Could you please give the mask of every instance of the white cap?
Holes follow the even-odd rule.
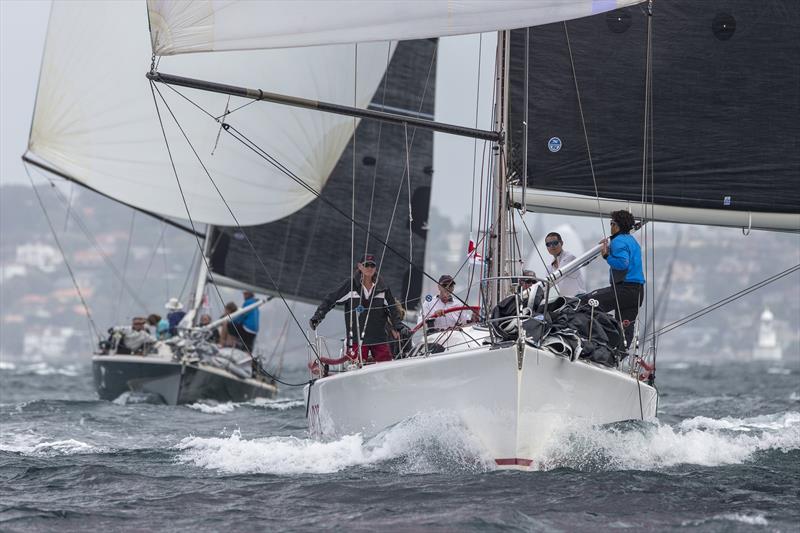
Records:
[[[169,299],[169,301],[165,304],[165,308],[169,310],[179,310],[183,309],[182,303],[178,300],[179,299],[174,297]]]

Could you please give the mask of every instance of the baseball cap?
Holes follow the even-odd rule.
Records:
[[[450,275],[445,274],[439,277],[438,284],[441,285],[445,286],[452,283],[455,284],[454,278]]]

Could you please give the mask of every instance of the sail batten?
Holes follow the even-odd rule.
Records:
[[[452,0],[401,1],[341,0],[334,2],[323,0],[253,2],[236,0],[223,2],[203,0],[177,2],[170,0],[148,0],[153,54],[161,56],[201,52],[267,49],[392,40],[408,40],[478,33],[543,24],[582,17],[638,3],[643,0]]]

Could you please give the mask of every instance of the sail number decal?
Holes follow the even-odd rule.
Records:
[[[560,138],[558,137],[553,137],[548,140],[548,144],[547,145],[549,150],[554,153],[559,151],[562,147],[562,142]]]

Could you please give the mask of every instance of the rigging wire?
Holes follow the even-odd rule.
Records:
[[[356,192],[356,140],[357,120],[355,116],[352,119],[353,128],[352,139],[352,186],[351,209],[351,258],[350,265],[355,265],[355,214]],[[353,96],[354,106],[357,106],[357,89],[358,43],[354,43],[354,87]],[[348,344],[352,343],[353,335],[353,323],[354,313],[352,308],[348,314],[349,326]],[[352,294],[354,290],[355,276],[350,276],[350,293]],[[362,349],[359,345],[358,353],[359,365],[361,362],[361,357]],[[363,293],[362,288],[359,286],[359,295]],[[361,344],[362,336],[359,334],[359,344]],[[355,326],[360,327],[357,320]]]
[[[375,162],[372,179],[372,187],[370,199],[370,204],[367,223],[367,230],[365,236],[364,254],[368,251],[369,239],[373,210],[375,193],[377,181],[377,176],[380,160],[381,138],[383,122],[379,120],[376,144],[376,153]],[[389,68],[391,56],[391,43],[387,43],[387,57],[384,72],[381,101],[381,105],[385,107],[386,99],[386,93],[389,75]]]
[[[115,303],[113,314],[114,318],[114,323],[118,323],[120,309],[122,300],[124,285],[126,281],[126,277],[129,258],[134,229],[136,214],[136,210],[132,210],[132,212],[127,241],[126,244],[126,249],[123,263],[122,276],[118,297]]]
[[[140,306],[143,311],[147,311],[147,307],[137,295],[137,292],[132,289],[124,280],[122,275],[94,237],[86,224],[75,209],[70,209],[69,214],[78,226],[81,231],[106,264],[116,278],[120,280],[131,298]],[[40,176],[49,182],[51,190],[55,193],[56,198],[66,207],[67,200],[51,178],[40,171]]]
[[[140,283],[137,288],[137,293],[141,293],[147,280],[149,273],[151,269],[156,256],[163,242],[165,232],[167,225],[162,221],[161,227],[162,226],[160,234],[154,246],[147,265],[143,275]]]
[[[97,339],[102,338],[94,321],[89,307],[81,290],[68,258],[58,237],[40,194],[29,171],[28,164],[24,163],[25,170],[41,209],[45,217],[54,239],[63,259],[69,274],[86,314],[90,331],[90,334],[94,334]]]
[[[647,340],[658,337],[701,317],[750,293],[800,270],[800,263],[785,270],[767,278],[703,308],[669,324],[652,333]]]
[[[300,324],[273,278],[258,254],[256,253],[255,248],[250,239],[242,228],[232,210],[214,181],[205,165],[163,96],[153,82],[151,82],[151,89],[160,125],[170,160],[186,212],[195,235],[198,249],[203,250],[193,221],[174,162],[155,93],[160,97],[204,171],[233,219],[237,228],[243,235],[267,276],[273,284],[277,293],[297,325],[310,348],[316,355],[316,350]],[[221,303],[223,298],[213,279],[208,261],[204,254],[201,255]]]
[[[584,137],[588,158],[598,209],[597,213],[604,239],[608,238],[605,228],[596,177],[590,146],[579,87],[568,30],[567,21],[563,21],[563,25],[569,54],[571,68],[576,94],[582,129]],[[614,294],[616,313],[622,323],[619,300],[616,288],[616,284],[612,279],[610,285]]]
[[[650,136],[652,124],[652,5],[648,5],[645,59],[644,122],[643,126],[642,153],[642,172],[641,209],[643,220],[653,219],[653,184],[652,165],[650,169],[650,180],[648,184],[648,163],[652,162],[650,158]],[[655,259],[654,250],[655,226],[646,225],[643,229],[644,253],[644,273],[645,278],[644,295],[644,330],[641,337],[647,337],[648,329],[654,317],[650,315],[655,311],[653,307],[655,300]],[[648,217],[648,199],[650,210],[650,217]]]

